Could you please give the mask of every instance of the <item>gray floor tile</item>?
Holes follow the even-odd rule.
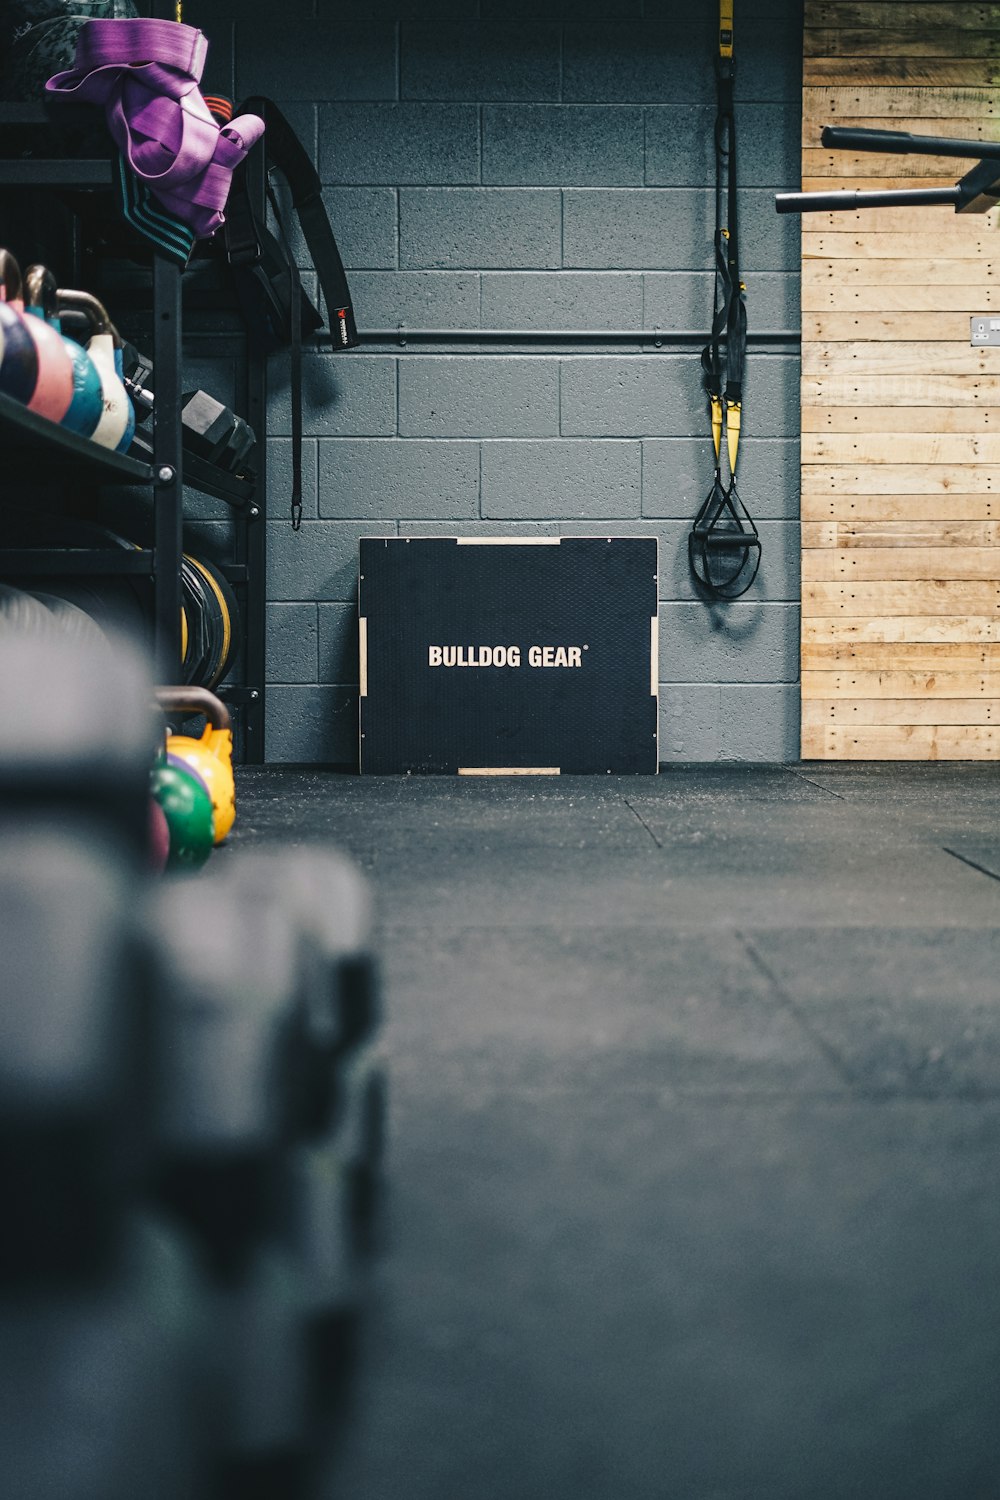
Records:
[[[568,1101],[505,1096],[487,1104],[437,1097],[428,1088],[407,1088],[397,1102],[393,1243],[369,1333],[354,1421],[331,1475],[328,1498],[435,1500],[444,1495],[631,1500],[835,1500],[853,1494],[898,1500],[994,1495],[998,1468],[996,1338],[1000,1322],[1000,1197],[983,1191],[1000,1149],[1000,1113],[955,1105],[655,1106],[584,1090]]]
[[[333,840],[371,874],[379,915],[391,1089],[387,1247],[367,1317],[351,1406],[326,1461],[323,1500],[844,1500],[995,1500],[999,1492],[1000,1196],[995,1189],[1000,1142],[1000,902],[996,770],[979,766],[673,766],[656,778],[568,778],[536,783],[336,776],[320,770],[240,772],[237,831],[216,861],[260,842]]]
[[[394,927],[386,929],[386,982],[394,1000],[386,1037],[394,1072],[439,1077],[446,1067],[470,1089],[556,1090],[586,1086],[613,1091],[761,1093],[844,1090],[843,1076],[803,1028],[734,934],[668,933],[592,926],[584,930],[486,928],[444,932],[432,927],[420,933]]]
[[[811,1031],[839,1060],[855,1087],[866,1090],[927,1095],[1000,1095],[1000,927],[989,930],[930,929],[922,931],[876,930],[797,930],[748,934],[749,943]]]

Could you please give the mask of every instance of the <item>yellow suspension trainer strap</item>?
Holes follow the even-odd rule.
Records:
[[[758,532],[736,490],[735,481],[742,418],[743,382],[747,337],[745,286],[740,275],[737,200],[736,136],[733,98],[735,74],[733,0],[720,0],[718,46],[716,58],[717,110],[714,130],[716,161],[715,288],[711,334],[701,356],[704,382],[709,399],[715,465],[714,482],[689,535],[689,557],[693,574],[711,598],[739,598],[753,583],[761,558]],[[724,430],[730,483],[722,484],[722,437]]]

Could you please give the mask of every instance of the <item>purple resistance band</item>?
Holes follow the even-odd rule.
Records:
[[[92,20],[80,30],[74,68],[54,75],[45,85],[49,100],[103,105],[111,133],[130,169],[145,182],[162,206],[191,228],[199,238],[209,238],[222,223],[233,171],[264,132],[264,122],[254,114],[241,115],[220,129],[198,89],[208,50],[208,41],[199,30],[173,21],[139,18]]]

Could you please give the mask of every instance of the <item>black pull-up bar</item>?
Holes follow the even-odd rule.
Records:
[[[823,192],[776,194],[775,205],[778,213],[795,213],[840,211],[891,206],[903,206],[954,205],[957,212],[962,196],[961,189],[957,186],[946,188],[866,190],[862,191],[842,190]]]
[[[978,159],[1000,158],[1000,142],[981,141],[947,137],[916,135],[907,132],[857,127],[828,126],[822,131],[821,144],[829,149],[871,151],[889,154],[919,154]]]
[[[859,127],[826,126],[822,132],[821,143],[829,149],[870,151],[892,154],[925,154],[978,159],[978,163],[951,188],[908,188],[860,191],[842,190],[823,192],[776,194],[775,205],[778,213],[828,212],[891,206],[939,206],[949,204],[958,212],[986,212],[1000,201],[1000,142],[975,141]]]

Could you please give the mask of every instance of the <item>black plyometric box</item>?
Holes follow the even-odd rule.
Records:
[[[368,773],[516,774],[655,773],[658,768],[657,713],[657,538],[577,537],[533,540],[452,538],[364,539],[360,540],[361,770]]]

